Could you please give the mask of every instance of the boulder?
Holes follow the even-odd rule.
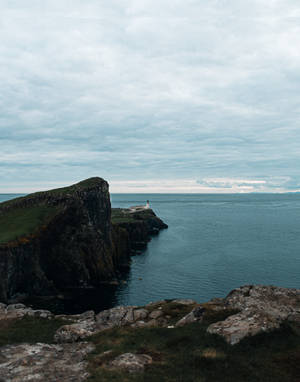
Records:
[[[112,361],[110,362],[109,367],[109,368],[114,369],[125,370],[129,372],[130,373],[139,373],[144,371],[145,365],[147,365],[152,363],[152,359],[153,358],[148,355],[144,354],[125,353],[117,357]]]
[[[147,318],[148,314],[149,314],[148,310],[144,309],[140,308],[142,309],[138,309],[134,310],[134,320],[137,321],[142,320],[146,318]]]
[[[131,324],[135,321],[134,312],[135,307],[131,306],[122,306],[116,307],[111,309],[100,312],[96,317],[97,329],[102,330],[114,327],[119,327]]]
[[[203,315],[206,310],[205,308],[201,306],[197,306],[189,313],[181,319],[175,324],[176,327],[180,327],[185,325],[188,324],[193,323],[198,321],[202,321],[203,317]]]
[[[96,329],[96,322],[91,320],[87,320],[73,324],[63,326],[58,329],[55,334],[54,338],[55,342],[60,343],[76,342],[90,336],[95,333]]]
[[[226,320],[212,324],[208,327],[207,331],[212,334],[217,334],[222,336],[228,343],[232,345],[236,344],[240,341],[247,336],[253,336],[261,332],[265,332],[280,328],[280,321],[271,316],[268,315],[261,312],[246,311],[241,313],[230,316]]]
[[[154,319],[156,319],[162,316],[163,314],[162,310],[154,310],[149,314],[149,318]]]

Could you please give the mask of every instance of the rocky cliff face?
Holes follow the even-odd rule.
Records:
[[[103,282],[115,278],[117,269],[120,265],[127,264],[132,248],[131,242],[132,236],[125,225],[111,224],[111,206],[107,182],[100,178],[92,178],[67,188],[32,194],[26,197],[0,204],[0,260],[0,301],[6,301],[17,294],[38,295],[52,294],[69,287],[75,287],[96,286]],[[7,234],[5,221],[10,221],[10,230]],[[10,235],[7,241],[2,238],[6,235]],[[11,236],[15,229],[16,237]]]
[[[126,232],[128,239],[129,246],[128,249],[131,254],[139,253],[140,250],[145,248],[151,237],[158,234],[160,230],[164,229],[168,227],[163,221],[156,216],[152,209],[147,209],[135,212],[133,212],[129,209],[122,209],[116,208],[112,210],[112,222],[114,231],[118,235],[122,235]],[[120,239],[119,242],[124,243],[124,239]]]

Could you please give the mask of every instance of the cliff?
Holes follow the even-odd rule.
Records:
[[[112,218],[111,218],[114,230],[118,234],[122,232],[126,231],[130,245],[129,246],[129,250],[131,254],[137,253],[139,250],[144,249],[149,241],[151,236],[157,235],[161,229],[169,228],[161,219],[159,219],[151,209],[147,209],[135,212],[133,212],[129,209],[114,208],[112,211]]]
[[[40,192],[6,202],[0,204],[0,301],[6,301],[17,294],[36,295],[55,294],[67,288],[94,286],[115,278],[119,267],[128,264],[130,256],[135,245],[136,232],[142,231],[139,237],[145,242],[149,240],[150,228],[155,223],[147,222],[150,216],[133,218],[128,218],[128,231],[126,222],[112,224],[111,217],[111,208],[108,183],[100,178],[92,178],[69,187],[44,192]],[[152,211],[150,221],[158,219]],[[133,226],[139,227],[134,230]]]

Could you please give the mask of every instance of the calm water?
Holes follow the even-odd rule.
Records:
[[[90,308],[98,310],[111,306],[126,304],[141,305],[158,299],[180,297],[193,298],[199,301],[205,301],[213,297],[222,297],[235,287],[249,283],[261,283],[300,288],[300,194],[267,194],[199,195],[133,194],[112,194],[112,207],[125,207],[143,203],[149,198],[153,210],[169,225],[169,229],[163,231],[149,243],[148,248],[143,254],[132,258],[131,271],[123,277],[128,283],[108,288],[104,291],[89,291],[89,297],[82,294],[64,310],[80,311]],[[0,195],[0,200],[9,199],[7,195]]]

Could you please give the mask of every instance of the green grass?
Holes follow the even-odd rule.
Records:
[[[43,199],[62,196],[87,189],[102,184],[103,180],[99,178],[90,178],[71,186],[43,192],[34,193],[23,197],[17,198],[4,202],[0,203],[0,245],[35,233],[36,229],[48,223],[54,215],[58,212],[59,208],[44,204]]]
[[[19,239],[19,238],[34,234],[37,229],[46,224],[54,217],[59,210],[58,207],[49,206],[43,205],[39,205],[35,206],[30,206],[25,208],[21,208],[11,209],[6,212],[2,215],[0,215],[0,244],[2,244]]]
[[[189,324],[184,327],[172,329],[164,328],[143,328],[139,329],[127,328],[119,328],[106,331],[94,336],[90,339],[96,346],[96,350],[88,357],[90,375],[89,382],[109,382],[113,381],[136,382],[264,382],[300,382],[300,337],[292,327],[286,324],[279,330],[268,334],[263,334],[250,338],[244,339],[240,344],[233,346],[228,345],[220,336],[208,334],[205,330],[209,324],[225,318],[230,312],[209,313],[202,323]],[[149,354],[153,359],[153,363],[147,367],[144,374],[138,375],[106,370],[103,366],[117,356],[126,352]],[[169,305],[168,309],[173,315],[177,308]],[[112,349],[111,353],[103,355],[102,353]]]
[[[24,201],[33,199],[37,199],[41,197],[51,197],[51,196],[55,197],[64,195],[78,191],[84,190],[89,188],[94,187],[103,182],[102,178],[94,177],[85,180],[73,185],[61,188],[29,194],[25,196],[13,199],[0,203],[0,212],[2,207],[10,207],[17,206]]]
[[[21,319],[13,320],[0,320],[0,346],[11,344],[25,343],[35,343],[39,342],[46,343],[53,343],[53,338],[55,333],[57,329],[63,325],[65,325],[65,321],[56,319],[37,318],[25,316]]]

